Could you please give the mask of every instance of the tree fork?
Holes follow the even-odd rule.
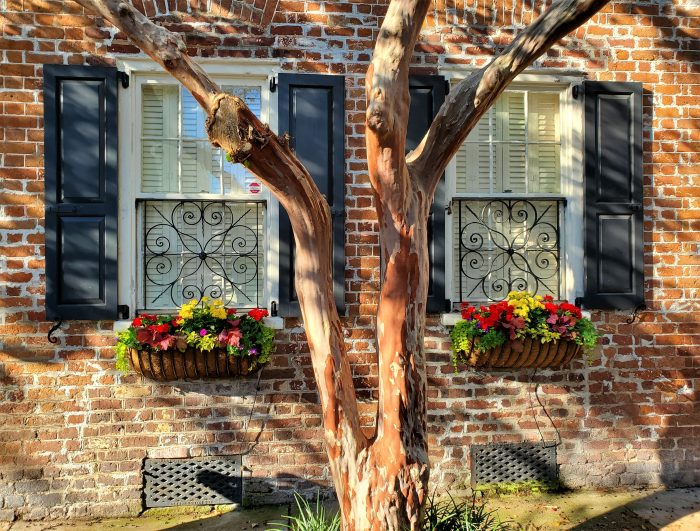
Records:
[[[212,143],[224,149],[233,160],[244,163],[269,188],[289,215],[297,248],[295,280],[323,413],[323,428],[331,470],[346,530],[419,529],[429,474],[426,427],[426,388],[424,340],[428,278],[427,220],[437,181],[463,140],[510,81],[561,38],[587,20],[610,0],[563,0],[554,4],[485,67],[457,85],[449,95],[419,146],[407,158],[404,153],[410,99],[408,89],[409,64],[430,0],[392,0],[382,23],[366,82],[366,137],[370,180],[376,199],[382,257],[386,266],[377,313],[377,337],[379,372],[379,398],[376,434],[370,441],[362,433],[351,370],[346,356],[342,331],[333,296],[331,215],[327,203],[286,140],[269,131],[239,98],[225,94],[189,56],[181,38],[149,20],[128,3],[118,0],[74,0],[89,12],[107,19],[189,90],[208,115],[207,130]]]

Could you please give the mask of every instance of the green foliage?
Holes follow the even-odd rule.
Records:
[[[136,333],[134,327],[129,327],[129,328],[121,331],[116,334],[118,341],[115,349],[116,351],[116,369],[123,372],[129,372],[129,348],[140,348],[140,344],[136,338]]]
[[[483,501],[478,501],[475,493],[470,500],[458,503],[448,494],[448,500],[435,501],[435,494],[429,499],[424,510],[423,531],[506,531],[512,529],[509,522],[501,522],[495,511],[489,511]]]
[[[281,524],[275,524],[281,527],[270,528],[266,531],[340,531],[341,525],[340,515],[336,512],[334,516],[327,513],[320,501],[320,496],[317,494],[315,506],[311,506],[307,500],[297,493],[294,494],[299,516],[285,516],[289,521],[289,523]]]
[[[585,350],[593,349],[597,344],[599,339],[599,335],[595,328],[595,325],[588,319],[584,318],[577,322],[576,327],[578,334],[575,340],[578,344],[582,345]]]

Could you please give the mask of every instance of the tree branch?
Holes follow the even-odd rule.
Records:
[[[221,90],[186,53],[186,45],[180,37],[155,24],[133,7],[130,3],[119,0],[73,0],[89,12],[102,16],[127,35],[132,41],[137,46],[177,79],[189,90],[201,106],[209,113],[214,98]]]
[[[406,121],[408,117],[409,101],[407,90],[402,90],[407,83],[409,62],[424,19],[431,2],[427,0],[392,0],[382,23],[374,50],[372,62],[368,70],[366,79],[367,101],[366,119],[368,127],[380,137],[384,137],[396,132],[402,132],[405,138]]]
[[[534,22],[516,37],[512,43],[486,66],[459,83],[449,94],[419,146],[408,156],[407,161],[410,173],[424,183],[425,190],[431,198],[447,165],[478,121],[513,79],[545,52],[557,41],[581,25],[607,4],[611,0],[562,0],[553,5]]]

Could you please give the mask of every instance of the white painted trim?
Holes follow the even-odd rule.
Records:
[[[457,313],[451,312],[453,313],[442,313],[440,317],[441,317],[441,325],[448,327],[452,327],[456,325],[461,319],[462,321],[461,313]]]
[[[210,58],[197,58],[197,64],[201,66],[205,72],[216,76],[255,77],[264,77],[277,74],[281,71],[281,60],[271,59],[232,59]],[[170,76],[160,65],[148,57],[144,56],[138,57],[129,56],[121,57],[117,56],[117,67],[128,74],[137,73],[158,73]]]
[[[519,74],[513,81],[509,87],[514,84],[518,84],[531,83],[536,85],[549,84],[562,84],[581,83],[586,76],[586,72],[571,70],[535,69],[526,69],[523,73]],[[450,81],[458,81],[466,78],[474,72],[480,70],[480,68],[457,66],[442,66],[439,70],[440,74]]]
[[[117,57],[117,67],[131,77],[129,89],[119,90],[119,238],[118,249],[119,255],[118,300],[120,304],[128,304],[132,315],[142,305],[139,282],[141,262],[138,258],[143,230],[138,226],[141,221],[136,212],[136,200],[143,198],[165,198],[169,199],[200,198],[257,201],[266,200],[266,214],[264,222],[264,234],[266,277],[263,293],[264,305],[269,308],[271,301],[279,301],[278,276],[278,222],[279,210],[278,202],[269,191],[256,195],[233,194],[229,195],[185,194],[142,194],[139,188],[141,123],[140,119],[141,86],[150,83],[178,83],[149,57]],[[269,93],[270,79],[281,70],[280,61],[267,59],[243,60],[202,59],[197,61],[217,83],[261,87],[261,121],[268,123],[274,132],[277,128],[277,100]]]

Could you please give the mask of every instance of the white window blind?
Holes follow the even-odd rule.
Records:
[[[241,165],[228,162],[222,149],[212,147],[206,134],[205,125],[206,116],[192,95],[184,88],[173,85],[148,85],[143,85],[142,96],[142,124],[141,191],[145,193],[184,193],[245,194],[249,193],[249,185],[256,179]],[[223,90],[242,98],[253,112],[259,117],[261,110],[261,87],[223,86]]]
[[[529,92],[513,91],[502,94],[491,109],[484,115],[462,145],[456,156],[456,193],[482,194],[510,192],[515,194],[538,193],[560,193],[560,139],[559,92]]]

